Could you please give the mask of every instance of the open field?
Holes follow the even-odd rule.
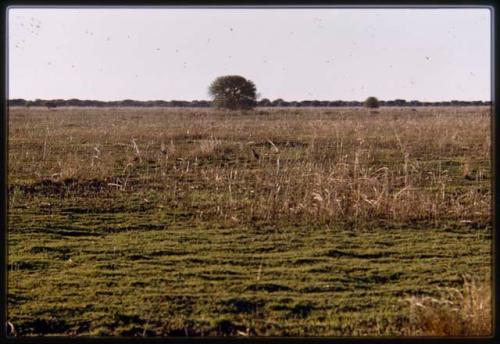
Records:
[[[9,109],[9,244],[8,317],[21,335],[55,334],[74,335],[247,335],[332,336],[413,334],[411,297],[437,296],[450,288],[462,288],[464,277],[489,281],[491,264],[491,212],[490,109],[485,107],[443,108],[383,108],[373,111],[360,108],[312,109],[260,109],[247,113],[233,113],[208,109],[113,108],[18,108]]]

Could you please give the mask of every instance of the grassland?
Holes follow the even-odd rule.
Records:
[[[436,297],[444,291],[463,288],[465,278],[489,281],[491,264],[491,213],[490,108],[383,108],[376,111],[351,108],[323,109],[267,109],[237,113],[209,109],[79,108],[10,108],[9,147],[8,317],[20,335],[91,335],[188,336],[211,335],[338,336],[419,334],[412,322],[412,301],[417,297]]]

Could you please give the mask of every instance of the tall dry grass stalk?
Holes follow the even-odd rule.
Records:
[[[466,279],[462,290],[450,289],[446,292],[443,292],[441,298],[423,297],[414,297],[409,300],[411,318],[408,326],[404,331],[406,335],[427,336],[490,336],[492,332],[491,284],[491,281],[481,282],[471,279]]]

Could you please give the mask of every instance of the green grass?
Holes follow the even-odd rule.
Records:
[[[321,115],[321,122],[309,113],[275,113],[250,117],[215,113],[199,119],[192,113],[186,114],[188,123],[170,120],[155,127],[156,114],[140,113],[145,122],[138,121],[124,109],[102,115],[101,110],[65,110],[63,118],[57,111],[32,110],[34,123],[25,123],[25,109],[11,114],[9,182],[10,186],[8,274],[8,317],[20,335],[78,335],[179,336],[219,335],[314,336],[402,335],[410,319],[408,298],[412,296],[437,296],[445,288],[461,288],[465,275],[487,280],[491,267],[491,221],[487,202],[491,196],[489,173],[490,163],[484,147],[484,132],[475,131],[465,136],[467,114],[445,118],[461,138],[438,146],[430,138],[437,133],[425,121],[434,120],[437,115],[407,118],[398,125],[410,159],[405,170],[400,147],[387,136],[380,135],[385,129],[382,123],[396,116],[389,109],[361,128],[351,124],[340,135],[348,160],[341,157],[334,130],[317,133],[325,126],[336,127],[347,120],[334,111]],[[319,201],[309,201],[309,192],[315,190],[327,202],[326,187],[348,197],[355,192],[366,195],[383,184],[364,184],[367,177],[382,166],[389,166],[385,208],[376,210],[367,202],[340,198],[343,207],[335,213]],[[174,137],[176,154],[167,161],[158,152],[158,139],[167,143]],[[241,147],[254,140],[263,158],[258,163]],[[141,153],[135,161],[132,149],[117,145],[136,136]],[[400,201],[395,200],[403,189],[405,181],[417,191]],[[90,169],[90,155],[97,144],[104,155]],[[465,179],[462,174],[464,159],[471,161],[473,179]],[[45,149],[46,159],[41,159],[46,124],[53,133]],[[114,119],[117,126],[101,138],[94,136]],[[280,149],[280,170],[276,171],[276,158],[267,137]],[[354,151],[359,157],[360,180],[352,171]],[[429,129],[425,137],[414,136],[412,125]],[[354,144],[357,134],[365,133],[363,145],[371,155]],[[433,213],[419,208],[423,199],[436,207]],[[302,212],[293,212],[287,202],[304,203]],[[342,163],[351,163],[349,175],[339,174]],[[29,138],[30,126],[42,128]],[[123,184],[127,179],[127,187],[121,189],[108,183]],[[190,130],[184,138],[177,126]],[[67,174],[61,178],[49,176],[60,171]],[[99,116],[110,119],[102,123],[94,122]],[[214,132],[223,143],[213,143]],[[324,181],[329,174],[338,179]],[[459,149],[467,145],[466,154]]]
[[[489,273],[489,252],[490,232],[484,229],[477,230],[451,224],[436,229],[432,226],[379,228],[368,226],[352,231],[339,226],[271,228],[223,226],[215,227],[193,221],[179,221],[180,215],[159,216],[158,211],[94,214],[90,220],[85,214],[74,215],[71,226],[67,216],[30,216],[22,232],[10,237],[9,311],[19,330],[38,333],[125,334],[135,328],[141,335],[144,327],[158,335],[168,335],[194,324],[197,333],[218,334],[211,325],[214,319],[225,316],[232,324],[251,328],[261,335],[316,335],[397,334],[404,320],[407,306],[402,300],[412,295],[430,295],[437,292],[437,287],[460,287],[462,275],[473,274],[481,276]],[[52,326],[45,323],[33,324],[34,319],[54,319],[65,321]],[[49,233],[40,230],[39,223],[51,224]],[[136,317],[128,322],[115,321],[120,316]],[[16,215],[10,220],[19,224]]]

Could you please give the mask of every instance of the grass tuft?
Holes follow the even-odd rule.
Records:
[[[490,336],[492,332],[491,286],[491,282],[486,281],[482,282],[472,279],[465,279],[462,290],[454,289],[450,289],[446,292],[442,292],[438,298],[430,297],[413,297],[409,299],[411,316],[411,322],[406,330],[408,335],[441,336]]]

